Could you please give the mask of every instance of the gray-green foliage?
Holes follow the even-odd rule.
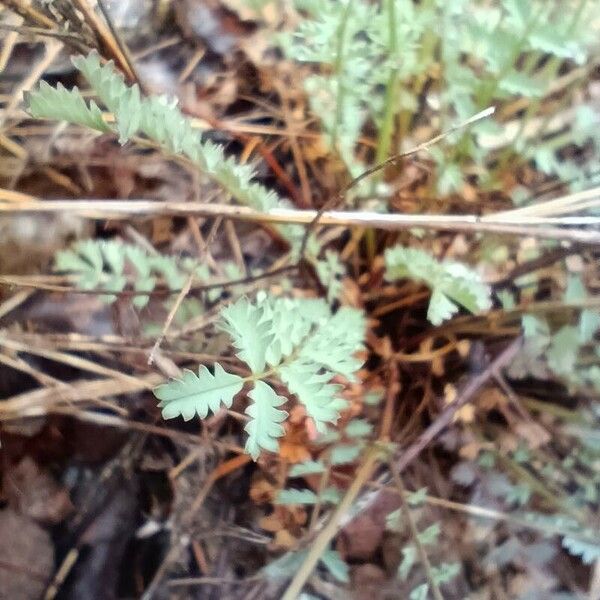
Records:
[[[202,138],[201,134],[193,128],[189,119],[182,114],[175,101],[163,96],[143,97],[137,85],[127,86],[122,77],[110,63],[102,65],[97,53],[93,52],[86,57],[77,57],[72,62],[84,76],[101,102],[114,116],[114,125],[104,122],[95,103],[87,104],[76,87],[68,93],[63,87],[53,88],[45,83],[29,94],[27,100],[29,112],[35,118],[62,120],[87,126],[102,132],[113,131],[119,135],[120,142],[124,143],[136,136],[143,135],[173,155],[183,155],[196,165],[198,169],[218,183],[238,201],[253,208],[264,211],[277,207],[287,206],[286,201],[273,192],[253,180],[255,174],[251,166],[238,163],[233,157],[226,158],[222,147]],[[276,228],[296,247],[302,235],[302,227],[282,225]]]
[[[467,165],[483,181],[492,185],[493,171],[485,166],[492,152],[502,150],[500,165],[505,167],[518,156],[532,160],[543,170],[569,180],[574,173],[567,163],[556,159],[557,150],[570,142],[581,144],[593,137],[593,128],[582,129],[576,122],[572,132],[552,140],[546,139],[546,119],[532,131],[526,129],[527,124],[540,114],[540,98],[547,94],[563,63],[583,64],[595,35],[590,19],[595,3],[582,0],[565,3],[561,2],[506,0],[493,4],[482,0],[397,0],[393,2],[372,3],[367,0],[296,0],[296,6],[305,16],[294,31],[280,37],[279,41],[289,57],[298,61],[327,66],[326,74],[315,74],[306,79],[305,86],[314,113],[319,116],[330,144],[334,144],[353,175],[361,170],[354,153],[363,125],[370,121],[378,128],[380,147],[389,147],[390,125],[397,118],[403,136],[409,135],[422,110],[418,96],[427,88],[426,101],[440,117],[435,119],[443,129],[453,120],[464,121],[487,106],[519,98],[528,100],[527,111],[516,131],[499,144],[483,142],[497,137],[502,131],[498,123],[487,121],[474,126],[458,140],[454,136],[451,150],[434,149],[432,155],[438,166],[438,192],[445,194],[460,190]]]
[[[342,262],[338,253],[326,249],[324,258],[316,262],[316,271],[320,281],[326,289],[327,300],[331,303],[338,298],[342,290],[342,278],[346,273],[346,269]]]
[[[288,552],[283,555],[266,566],[262,571],[267,576],[271,578],[282,579],[292,577],[297,570],[301,567],[308,553],[308,550],[302,550]],[[346,583],[349,582],[349,567],[337,551],[328,549],[320,557],[319,565],[324,567],[335,580]]]
[[[117,240],[89,240],[76,241],[69,249],[59,251],[55,256],[54,271],[73,274],[77,287],[86,290],[108,290],[121,293],[128,286],[137,293],[133,298],[133,304],[138,308],[142,308],[149,302],[149,296],[143,292],[151,293],[161,282],[170,291],[179,291],[191,274],[197,282],[215,282],[206,264],[202,264],[190,257],[181,258],[163,254],[152,254],[138,246],[123,243]],[[219,287],[209,291],[209,300],[222,291]],[[112,303],[117,297],[113,294],[104,294],[103,299]],[[223,268],[228,267],[229,263],[224,263]]]
[[[349,465],[358,461],[368,441],[368,436],[372,433],[373,427],[368,421],[361,419],[351,419],[342,430],[327,431],[316,440],[316,446],[320,448],[320,457],[316,460],[307,460],[293,465],[288,472],[288,477],[292,479],[300,478],[310,475],[320,475],[327,479],[329,469],[345,465]],[[320,503],[328,503],[337,504],[341,497],[341,492],[335,486],[329,486],[316,493],[311,490],[302,488],[289,488],[281,490],[276,499],[276,504],[285,504],[314,505]]]
[[[531,315],[524,315],[522,319],[524,342],[522,349],[510,368],[511,377],[522,378],[531,375],[545,379],[552,374],[563,381],[573,389],[588,389],[600,394],[600,357],[594,337],[600,327],[600,310],[586,309],[581,311],[576,322],[570,321],[556,326],[543,316]],[[585,300],[587,293],[580,276],[570,275],[563,298],[566,303]]]
[[[402,559],[398,567],[397,575],[400,580],[407,581],[419,563],[419,552],[414,539],[404,545],[402,549]],[[460,564],[443,562],[431,567],[431,577],[435,586],[440,586],[449,582],[460,573]],[[427,552],[438,545],[441,532],[441,526],[437,521],[418,530],[416,537],[423,550]],[[409,506],[410,518],[416,523],[420,518],[419,508],[426,498],[427,489],[423,488],[407,496],[406,501]],[[399,533],[407,533],[409,529],[405,521],[407,517],[406,511],[396,510],[387,516],[386,523],[389,530]],[[413,584],[414,586],[408,598],[415,599],[428,597],[430,583]]]
[[[522,442],[513,452],[494,448],[481,452],[476,460],[465,460],[455,465],[450,476],[459,485],[472,488],[472,493],[482,503],[500,504],[501,511],[533,531],[537,531],[546,537],[560,536],[563,548],[584,562],[595,560],[600,554],[599,537],[592,516],[600,499],[600,475],[595,467],[600,455],[600,445],[593,435],[588,439],[587,434],[597,429],[599,413],[597,402],[592,402],[590,410],[581,409],[571,414],[579,426],[571,428],[557,423],[555,429],[563,439],[553,440],[554,446],[564,448],[565,456],[560,459]],[[516,539],[496,549],[485,560],[500,567],[512,562],[520,565],[525,556],[530,557],[538,569],[541,562],[547,563],[553,556],[546,551],[539,552],[542,542],[534,540],[524,544]],[[544,505],[551,510],[546,514],[539,512]],[[556,549],[555,545],[544,542],[545,546]]]
[[[247,384],[253,386],[248,395],[251,401],[245,411],[249,418],[245,430],[248,435],[246,449],[256,460],[262,448],[274,452],[279,448],[277,440],[283,433],[282,423],[288,414],[280,408],[286,400],[274,390],[272,381],[276,380],[301,402],[318,431],[325,431],[327,423],[335,423],[347,403],[340,395],[341,386],[331,381],[338,375],[352,381],[361,362],[355,355],[362,347],[365,331],[364,317],[360,311],[344,307],[333,313],[324,300],[276,298],[262,294],[254,303],[243,297],[221,309],[219,328],[229,334],[238,358],[248,366],[250,374],[244,377],[224,370],[219,364],[215,364],[213,374],[205,367],[201,367],[197,375],[187,370],[181,378],[159,386],[155,391],[165,418],[172,418],[180,415],[189,420],[196,414],[204,418],[209,412],[216,412],[220,406],[231,407],[235,395]]]
[[[460,263],[452,261],[438,261],[426,252],[419,249],[396,246],[385,251],[385,276],[388,281],[393,281],[406,278],[425,283],[431,289],[432,293],[429,303],[427,317],[432,324],[437,325],[450,318],[458,311],[458,305],[462,306],[471,312],[479,312],[490,308],[491,304],[489,288],[475,271]]]

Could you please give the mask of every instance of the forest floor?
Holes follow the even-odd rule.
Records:
[[[431,184],[436,166],[426,150],[441,130],[423,120],[405,153],[374,173],[368,193],[385,196],[390,215],[425,215],[419,229],[377,224],[368,205],[343,205],[353,180],[341,159],[329,150],[303,84],[311,67],[285,59],[273,43],[275,30],[294,26],[299,13],[270,2],[258,13],[240,0],[110,1],[110,24],[84,0],[56,2],[54,12],[43,3],[0,2],[0,551],[0,599],[141,598],[274,599],[283,597],[296,574],[307,598],[589,599],[600,600],[600,489],[598,309],[598,226],[541,233],[527,217],[567,213],[530,213],[498,230],[477,222],[449,227],[450,218],[511,211],[510,193],[519,186],[546,203],[556,199],[578,216],[587,201],[596,210],[600,190],[575,199],[563,183],[527,163],[504,175],[505,194],[479,188],[469,175],[459,193],[436,195]],[[367,328],[355,382],[337,376],[347,406],[327,450],[301,406],[291,403],[277,453],[263,451],[256,462],[246,453],[242,399],[204,420],[162,419],[153,388],[188,368],[219,363],[241,373],[235,350],[213,324],[221,308],[242,295],[254,298],[262,291],[299,298],[335,297],[332,306],[362,310]],[[230,196],[188,166],[157,149],[64,123],[32,119],[23,98],[42,81],[87,89],[69,57],[94,50],[142,84],[143,93],[175,96],[195,127],[236,159],[255,168],[257,181],[288,199],[293,210],[364,210],[372,221],[311,226],[331,258],[328,286],[310,263],[254,280],[252,274],[287,265],[288,243],[260,214],[241,220],[229,211],[211,215],[154,208],[138,213],[134,200],[230,207]],[[77,287],[70,276],[55,269],[57,254],[87,239],[124,242],[151,256],[191,257],[205,265],[220,286],[208,289],[183,278],[178,287],[158,286],[141,309],[126,291],[108,303],[99,293]],[[435,325],[427,308],[432,294],[425,278],[390,279],[385,273],[386,249],[398,244],[471,266],[492,293],[489,309],[459,314]],[[566,107],[560,89],[538,103],[549,119],[585,102],[600,114],[599,72],[593,60]],[[355,152],[365,169],[376,164],[374,128],[365,126]],[[597,156],[568,147],[583,169],[597,170]],[[522,113],[518,105],[506,103],[499,110],[507,129]],[[62,209],[47,211],[22,208],[43,201],[65,201]],[[280,493],[288,488],[305,499],[284,502]],[[102,203],[122,199],[125,216]],[[591,333],[577,346],[572,336],[586,328]],[[332,485],[338,496],[329,502],[321,494]],[[293,468],[316,463],[313,473]],[[564,67],[564,79],[579,67]]]

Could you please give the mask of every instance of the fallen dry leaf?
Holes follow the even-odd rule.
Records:
[[[32,520],[9,508],[0,512],[0,598],[8,600],[32,600],[40,597],[52,575],[54,564],[54,550],[49,534],[41,527]]]
[[[2,491],[12,508],[22,514],[42,523],[55,524],[60,523],[74,510],[67,490],[59,485],[49,473],[41,468],[31,457],[25,457],[13,468],[6,469],[2,483]]]

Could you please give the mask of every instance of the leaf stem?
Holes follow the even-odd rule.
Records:
[[[425,549],[419,538],[419,534],[406,499],[406,491],[403,484],[402,479],[391,458],[388,461],[391,475],[395,485],[398,490],[401,503],[401,511],[407,523],[425,573],[435,600],[444,600],[444,599],[434,577],[432,567]]]
[[[350,16],[352,11],[354,0],[348,0],[347,4],[343,13],[337,32],[336,58],[334,67],[337,79],[336,111],[334,124],[331,136],[332,136],[331,144],[333,148],[339,151],[338,144],[338,133],[339,125],[342,120],[346,88],[344,80],[345,41],[347,28]]]
[[[376,164],[384,161],[388,156],[390,149],[393,131],[394,118],[400,108],[396,106],[396,98],[398,94],[399,76],[398,78],[399,70],[397,66],[391,67],[385,94],[385,100],[384,113],[381,126],[379,132],[377,149],[376,154]],[[391,55],[393,61],[397,61],[398,44],[395,0],[386,0],[388,28],[388,35],[389,55]]]

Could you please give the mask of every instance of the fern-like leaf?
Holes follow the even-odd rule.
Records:
[[[124,143],[140,133],[156,142],[171,154],[184,154],[202,171],[222,186],[238,201],[258,210],[267,211],[273,208],[289,206],[288,202],[258,183],[252,181],[254,174],[252,167],[240,164],[231,158],[225,158],[223,148],[209,141],[203,141],[199,132],[194,129],[189,119],[184,116],[174,101],[164,97],[143,98],[137,85],[127,86],[122,75],[116,71],[112,63],[101,64],[99,56],[95,51],[84,57],[80,56],[73,59],[74,66],[82,73],[106,108],[113,113],[120,143]],[[29,109],[36,118],[58,119],[83,124],[100,131],[112,131],[104,122],[97,106],[93,103],[88,107],[77,88],[67,91],[62,88],[53,89],[42,83],[39,88],[30,94],[28,101]],[[303,227],[291,225],[276,225],[276,229],[297,249],[303,236]]]
[[[279,449],[277,438],[284,434],[284,429],[281,424],[287,418],[287,413],[277,408],[286,402],[285,398],[277,395],[271,387],[262,381],[257,381],[254,388],[248,395],[254,401],[245,411],[251,418],[250,422],[244,427],[248,437],[245,449],[256,461],[262,448],[275,453]]]
[[[205,418],[209,412],[215,413],[223,403],[229,409],[235,395],[241,391],[244,383],[244,379],[236,375],[228,373],[216,362],[213,375],[204,365],[199,367],[198,375],[189,370],[184,371],[182,378],[173,380],[156,388],[153,393],[161,401],[159,405],[162,409],[163,418],[168,419],[181,416],[187,421],[193,418],[196,414],[201,418]]]
[[[221,311],[221,317],[223,321],[221,328],[231,336],[234,345],[239,351],[236,356],[247,363],[253,373],[257,374],[263,372],[265,367],[267,350],[272,339],[269,323],[263,320],[263,310],[259,306],[251,304],[245,297],[226,307]]]
[[[491,305],[490,290],[477,273],[460,263],[449,261],[438,261],[423,250],[407,248],[400,246],[388,249],[385,254],[386,272],[386,280],[391,281],[407,278],[426,283],[432,292],[427,315],[431,323],[438,325],[448,319],[458,311],[457,303],[471,312],[476,312],[489,309]]]
[[[340,374],[351,380],[362,362],[353,355],[362,348],[365,327],[362,312],[344,307],[334,314],[324,300],[283,299],[270,297],[263,293],[255,303],[244,297],[222,309],[219,328],[229,334],[237,351],[237,356],[249,366],[255,386],[248,396],[253,402],[245,411],[252,418],[245,428],[249,436],[245,448],[256,460],[261,449],[277,451],[277,438],[283,434],[282,424],[287,414],[278,408],[285,402],[263,379],[277,377],[286,385],[289,392],[297,396],[320,433],[327,433],[327,424],[336,422],[348,402],[338,395],[342,385],[331,383],[335,376]],[[157,394],[165,411],[165,416],[183,415],[189,419],[196,412],[202,416],[223,402],[232,400],[210,395],[211,403],[207,404],[206,394],[213,391],[216,384],[205,367],[201,367],[200,378],[189,372],[183,382],[172,382],[169,388],[158,388]],[[353,460],[363,444],[359,443],[342,448],[335,461],[340,464]],[[236,394],[244,380],[224,372],[220,366],[215,365],[215,376],[234,378],[225,381]],[[363,426],[354,435],[359,438]],[[199,397],[189,401],[196,393]],[[197,400],[200,409],[194,408]],[[178,402],[171,406],[167,402]]]
[[[600,558],[600,544],[598,543],[584,541],[573,537],[565,536],[562,541],[563,547],[573,556],[580,557],[584,564],[591,565]]]
[[[35,118],[65,121],[84,126],[103,132],[108,132],[112,129],[104,122],[101,111],[93,100],[88,105],[76,87],[71,90],[65,89],[60,83],[54,88],[42,80],[39,87],[35,92],[27,93],[25,99],[31,116]]]
[[[336,395],[342,386],[329,383],[332,377],[331,373],[321,373],[318,364],[298,360],[282,366],[279,371],[281,378],[291,392],[295,394],[304,406],[309,417],[313,419],[318,432],[323,433],[327,432],[327,423],[336,423],[340,412],[347,407],[347,402]]]

